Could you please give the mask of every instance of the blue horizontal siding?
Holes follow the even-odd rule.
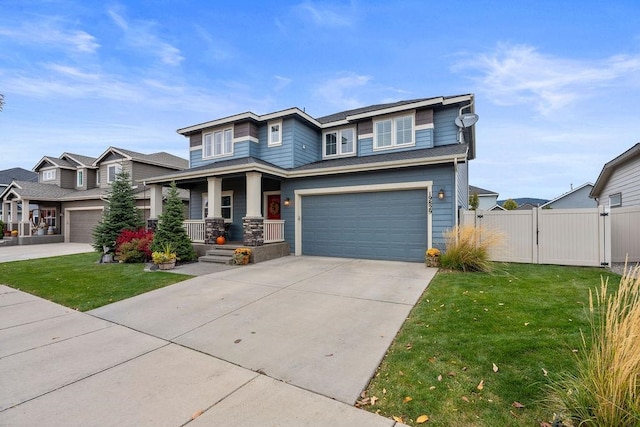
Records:
[[[439,146],[457,143],[457,136],[458,128],[455,124],[455,120],[458,115],[458,108],[450,108],[443,110],[438,110],[434,112],[434,145]]]

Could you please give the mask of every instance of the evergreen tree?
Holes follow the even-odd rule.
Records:
[[[177,255],[179,260],[184,262],[196,259],[196,254],[189,237],[183,226],[184,215],[183,212],[183,203],[179,197],[177,188],[175,182],[172,181],[163,212],[159,217],[157,228],[154,235],[152,246],[152,251],[163,251],[165,247],[168,243]]]
[[[136,206],[133,191],[128,172],[123,171],[116,176],[107,195],[108,201],[101,220],[93,230],[94,249],[99,252],[103,252],[103,246],[109,247],[110,251],[114,251],[116,240],[121,231],[127,229],[132,230],[136,230],[143,227],[144,223]]]

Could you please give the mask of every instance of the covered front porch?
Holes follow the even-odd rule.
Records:
[[[214,245],[218,237],[223,236],[228,241],[238,242],[245,246],[257,247],[268,244],[285,242],[285,221],[281,217],[281,208],[288,203],[281,200],[280,178],[257,171],[239,172],[193,177],[166,177],[150,182],[150,218],[147,226],[154,228],[162,211],[162,188],[175,181],[177,187],[190,190],[189,208],[184,223],[185,230],[194,244]]]

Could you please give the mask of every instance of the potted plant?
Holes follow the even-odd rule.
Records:
[[[237,265],[245,265],[249,263],[251,254],[251,249],[244,247],[240,247],[235,249],[233,259],[233,263]]]
[[[425,258],[425,262],[428,268],[429,267],[435,267],[435,268],[439,267],[440,263],[439,258],[441,253],[439,249],[435,248],[429,248],[426,252]]]
[[[3,239],[3,237],[6,233],[4,229],[5,225],[4,223],[0,218],[0,228],[2,231],[2,233],[0,235],[0,239]]]
[[[152,253],[152,260],[154,264],[158,265],[160,270],[169,270],[174,268],[177,258],[177,254],[173,249],[172,245],[167,243],[168,244],[163,245],[163,251],[156,251]]]

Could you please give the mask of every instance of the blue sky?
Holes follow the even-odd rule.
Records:
[[[501,198],[526,197],[554,198],[575,186],[595,181],[604,164],[640,141],[640,3],[636,1],[349,1],[242,1],[226,2],[162,0],[115,1],[59,0],[38,1],[2,0],[0,7],[0,93],[4,93],[6,105],[0,115],[0,170],[18,166],[30,169],[45,155],[60,156],[64,151],[98,157],[109,145],[146,153],[165,151],[188,158],[188,143],[175,129],[246,111],[262,114],[296,106],[316,117],[364,105],[406,99],[469,93],[476,94],[477,130],[477,159],[470,164],[470,184],[499,192]]]

